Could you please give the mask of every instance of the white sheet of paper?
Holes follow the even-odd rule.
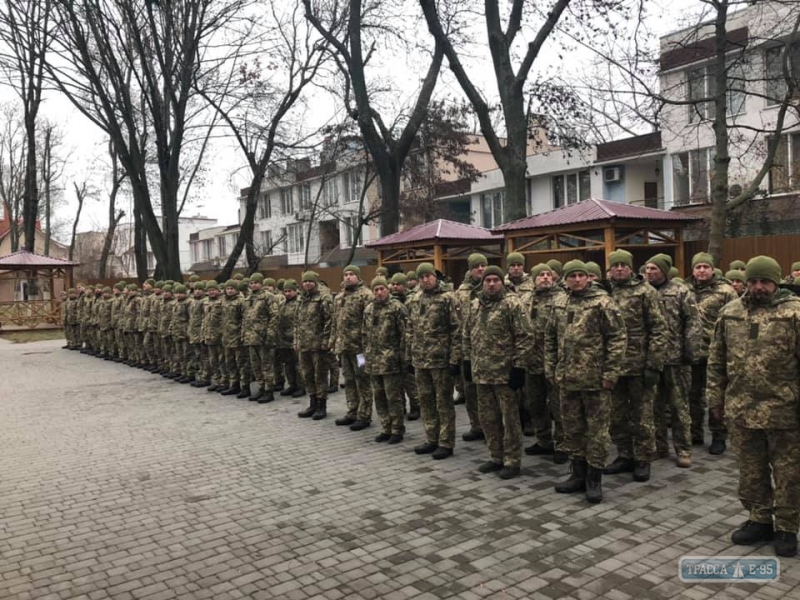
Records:
[[[366,362],[364,354],[357,354],[356,359],[357,357],[357,364],[358,368],[364,368],[366,363]]]

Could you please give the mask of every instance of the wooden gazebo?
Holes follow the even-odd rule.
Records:
[[[654,254],[661,252],[671,255],[675,265],[680,271],[684,264],[684,249],[683,230],[687,223],[695,221],[698,217],[678,212],[668,211],[592,198],[551,211],[522,219],[496,227],[491,231],[505,236],[506,252],[519,252],[529,257],[527,266],[554,258],[564,261],[576,258],[595,261],[605,270],[607,256],[616,249],[623,248],[633,252],[636,266],[641,264]]]
[[[0,257],[0,328],[9,325],[32,328],[47,324],[61,326],[61,302],[59,297],[60,291],[65,290],[72,286],[73,269],[78,263],[63,259],[40,255],[23,249],[19,251]],[[50,298],[44,298],[42,282],[47,282]],[[24,290],[24,295],[20,298],[15,297],[20,289]],[[60,288],[57,292],[56,282],[62,282]]]
[[[419,225],[408,230],[390,235],[364,245],[377,251],[378,255],[378,264],[382,266],[398,265],[404,269],[413,268],[421,262],[431,262],[440,271],[456,280],[463,276],[465,269],[467,256],[473,252],[480,252],[486,255],[490,262],[499,262],[502,258],[502,235],[492,233],[489,229],[443,219],[439,219]]]

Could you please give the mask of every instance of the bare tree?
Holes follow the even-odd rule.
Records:
[[[107,275],[107,268],[109,255],[111,251],[117,228],[120,222],[125,215],[124,211],[116,208],[116,199],[122,185],[128,174],[119,167],[119,162],[118,157],[112,142],[109,141],[108,148],[109,156],[111,160],[110,183],[111,184],[108,199],[108,223],[100,258],[98,276],[104,279]]]
[[[53,230],[53,214],[63,190],[58,187],[58,182],[62,176],[67,162],[63,157],[58,156],[57,149],[63,144],[63,136],[57,125],[50,122],[44,122],[41,128],[42,137],[39,151],[41,155],[41,184],[43,196],[44,230],[44,254],[49,257]]]
[[[73,260],[76,241],[76,235],[78,226],[84,203],[87,197],[91,196],[92,192],[90,191],[88,182],[84,179],[79,186],[78,182],[73,182],[73,187],[78,205],[72,227],[72,231],[68,254],[68,258],[71,262]]]
[[[25,161],[27,154],[26,136],[23,122],[16,107],[6,104],[2,109],[2,126],[0,126],[0,197],[6,209],[11,228],[9,232],[12,253],[19,249],[19,242],[22,232],[20,227],[25,185]]]

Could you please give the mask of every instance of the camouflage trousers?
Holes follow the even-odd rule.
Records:
[[[195,376],[197,380],[204,381],[210,381],[208,358],[208,347],[202,343],[191,343],[190,346],[191,359],[189,376]]]
[[[383,433],[399,435],[404,434],[403,396],[403,374],[398,373],[394,374],[371,375],[371,389],[373,394],[375,405],[381,424]]]
[[[361,421],[372,422],[372,393],[369,375],[357,365],[357,354],[353,352],[342,352],[341,356],[346,396],[347,415]]]
[[[157,342],[157,334],[152,331],[145,332],[143,341],[144,351],[148,364],[155,365],[159,363],[159,354],[157,350],[158,345]]]
[[[428,443],[437,445],[447,448],[454,448],[455,442],[455,411],[453,395],[454,378],[449,372],[447,368],[423,369],[418,368],[415,372],[424,429]]]
[[[126,332],[128,356],[128,359],[138,363],[142,362],[142,354],[143,356],[141,341],[141,337],[139,332],[134,332]]]
[[[65,327],[65,334],[68,344],[70,348],[80,348],[80,334],[79,325],[75,324],[67,324]]]
[[[258,382],[262,390],[269,391],[275,386],[275,375],[274,370],[275,356],[275,351],[272,346],[262,345],[247,347],[251,372],[253,380]]]
[[[465,382],[462,376],[454,377],[454,386],[455,392],[457,396],[461,397],[465,395]]]
[[[275,353],[275,375],[276,385],[279,384],[287,383],[289,388],[302,388],[303,386],[298,380],[297,356],[293,349],[289,348],[278,348]]]
[[[737,455],[739,470],[739,499],[744,508],[749,511],[749,519],[758,523],[771,524],[774,516],[774,529],[797,534],[800,523],[800,447],[800,429],[747,429],[729,421],[732,444]]]
[[[494,385],[478,384],[476,386],[479,415],[491,461],[505,466],[520,467],[522,451],[522,428],[520,419],[519,400],[519,393],[510,389],[507,384]],[[467,387],[471,384],[467,381]]]
[[[328,358],[329,353],[327,351],[307,350],[298,352],[299,363],[306,391],[310,396],[314,396],[318,399],[323,400],[327,399],[328,379],[330,368]]]
[[[693,439],[701,440],[704,436],[704,430],[703,426],[706,412],[706,407],[705,391],[707,376],[707,360],[692,366],[691,383],[689,394],[690,413],[692,422],[691,429],[691,435]],[[717,419],[709,413],[708,420],[709,424],[709,428],[712,434],[712,439],[716,439],[727,440],[727,430],[724,421]]]
[[[560,389],[560,405],[564,436],[562,450],[568,454],[571,459],[585,459],[592,467],[603,468],[607,465],[610,445],[609,429],[611,409],[611,393],[606,390],[566,391]]]
[[[560,412],[558,392],[554,386],[548,383],[543,373],[527,373],[523,399],[527,403],[528,411],[533,422],[534,432],[538,444],[543,447],[560,447],[563,441],[563,431]]]
[[[90,325],[83,322],[79,324],[79,336],[81,345],[86,347],[87,349],[91,349],[91,345],[92,341],[90,338]]]
[[[223,350],[224,355],[225,371],[227,378],[227,383],[232,387],[238,385],[244,388],[250,385],[251,377],[249,358],[245,352],[245,350],[243,346],[230,347],[225,346]]]
[[[173,339],[174,357],[174,365],[173,372],[180,374],[187,377],[189,373],[190,352],[189,343],[187,339]]]
[[[127,352],[125,334],[124,330],[121,328],[116,328],[115,332],[117,351],[117,356],[123,360],[127,359]]]
[[[655,392],[655,387],[646,387],[642,375],[620,377],[615,385],[612,396],[610,433],[612,441],[616,445],[619,457],[626,458],[632,458],[637,461],[652,462],[655,449],[655,432],[653,404]]]
[[[227,373],[225,369],[224,350],[221,344],[207,344],[206,349],[208,361],[208,380],[215,385],[226,385],[227,381]]]
[[[690,375],[690,370],[689,366],[669,365],[664,367],[656,392],[654,403],[654,418],[656,430],[656,451],[660,456],[668,455],[668,428],[672,428],[672,441],[676,455],[687,454],[691,455],[692,450],[691,427],[691,417],[689,411],[688,386]]]
[[[470,431],[478,433],[483,431],[479,411],[477,385],[472,382],[463,381],[463,374],[454,379],[457,380],[462,380],[462,390],[465,396],[465,405],[470,425]]]
[[[160,344],[163,368],[167,369],[170,372],[174,372],[175,361],[174,344],[171,336],[160,336]]]
[[[407,367],[403,366],[403,387],[405,395],[408,397],[409,412],[420,412],[420,403],[416,383],[416,378],[414,373],[409,373]]]
[[[340,364],[336,356],[332,352],[328,352],[327,358],[329,366],[329,382],[330,387],[338,387],[340,379]]]

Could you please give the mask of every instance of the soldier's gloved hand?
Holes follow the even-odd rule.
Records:
[[[515,391],[520,389],[524,386],[525,380],[525,370],[521,368],[517,367],[512,367],[510,372],[508,384],[511,389]]]
[[[454,377],[459,375],[460,371],[460,366],[457,364],[449,364],[448,369],[449,373]]]
[[[659,383],[661,372],[654,369],[646,368],[644,372],[644,381],[645,387],[649,388],[654,386]]]
[[[471,361],[465,359],[462,363],[462,369],[464,380],[468,382],[472,382],[472,376]]]

